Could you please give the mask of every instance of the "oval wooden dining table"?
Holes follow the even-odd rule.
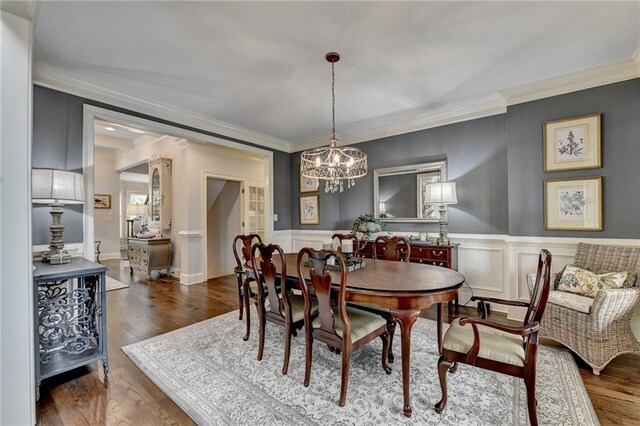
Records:
[[[413,325],[423,310],[437,303],[437,328],[438,350],[442,351],[443,304],[457,298],[458,290],[466,279],[457,271],[441,267],[416,263],[387,261],[378,259],[365,259],[366,267],[348,273],[347,288],[347,301],[358,303],[372,303],[390,310],[394,318],[400,326],[401,336],[403,399],[403,413],[409,418],[412,414],[410,395],[410,367],[411,333]],[[293,282],[298,282],[296,261],[297,253],[286,254],[287,279]],[[333,283],[338,287],[340,282],[340,271],[330,271]],[[436,370],[434,365],[434,375]]]

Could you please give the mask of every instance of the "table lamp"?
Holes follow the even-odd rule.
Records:
[[[62,222],[63,206],[67,204],[82,204],[84,200],[84,180],[82,174],[64,170],[33,168],[32,173],[32,202],[39,204],[50,204],[51,210],[52,222],[50,226],[51,236],[49,251],[42,255],[43,262],[48,262],[52,264],[63,264],[71,262],[71,255],[64,248],[64,241],[63,237],[64,227]]]
[[[450,241],[447,237],[447,221],[445,217],[446,205],[453,204],[457,204],[456,186],[454,182],[431,182],[426,185],[424,197],[425,203],[439,205],[440,219],[440,233],[438,239],[435,241],[440,245],[448,245]]]

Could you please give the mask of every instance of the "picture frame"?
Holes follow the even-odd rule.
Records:
[[[585,115],[543,122],[543,166],[544,172],[551,172],[573,170],[592,169],[602,167],[601,162],[601,113]]]
[[[300,191],[301,193],[312,192],[318,191],[319,187],[319,180],[314,178],[309,178],[302,176],[301,171],[301,167],[300,169]]]
[[[422,219],[426,219],[434,221],[440,221],[440,215],[437,206],[430,204],[424,203],[425,191],[426,185],[432,182],[439,182],[441,177],[440,171],[430,171],[432,172],[422,173],[417,175],[417,218]]]
[[[111,195],[107,194],[94,194],[94,208],[97,209],[111,209]]]
[[[602,198],[602,176],[588,176],[571,178],[548,179],[544,181],[544,222],[545,230],[576,231],[603,231]]]
[[[300,224],[319,224],[319,199],[318,195],[313,195],[309,196],[300,196]]]

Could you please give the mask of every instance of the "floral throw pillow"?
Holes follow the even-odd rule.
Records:
[[[623,288],[628,275],[627,271],[619,272],[613,272],[597,274],[587,270],[568,265],[564,269],[557,288],[560,291],[570,292],[592,298],[594,298],[599,289],[610,289]]]

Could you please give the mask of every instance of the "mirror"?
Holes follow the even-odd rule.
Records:
[[[446,161],[425,163],[378,169],[374,169],[374,215],[385,222],[418,222],[435,223],[440,220],[439,212],[437,206],[423,203],[424,188],[428,182],[447,181]]]

